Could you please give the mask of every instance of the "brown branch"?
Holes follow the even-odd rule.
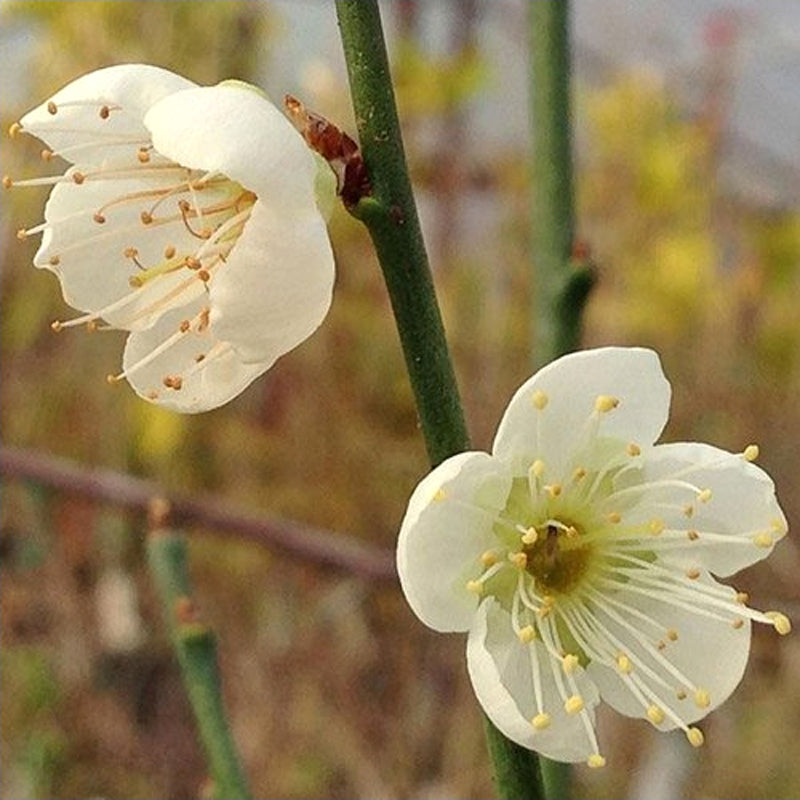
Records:
[[[0,472],[5,478],[30,481],[56,489],[146,513],[155,499],[163,499],[168,504],[170,524],[181,526],[191,523],[219,530],[267,546],[285,554],[352,573],[366,579],[384,582],[396,580],[393,552],[360,542],[350,536],[275,517],[258,516],[234,507],[220,498],[206,495],[203,499],[182,495],[169,495],[153,482],[105,469],[87,468],[68,460],[35,451],[11,447],[0,447]]]

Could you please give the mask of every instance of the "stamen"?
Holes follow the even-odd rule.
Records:
[[[606,413],[617,408],[620,402],[618,398],[607,395],[598,395],[595,401],[595,410],[599,413]]]
[[[531,399],[532,404],[537,410],[541,411],[545,409],[549,402],[549,398],[547,394],[541,390],[537,390],[533,392]]]
[[[544,712],[540,712],[534,716],[531,722],[532,725],[535,730],[540,731],[549,727],[552,721],[550,714]]]
[[[698,748],[702,746],[704,742],[704,736],[701,730],[696,727],[690,727],[686,732],[687,739],[693,747]]]
[[[744,450],[742,454],[743,457],[746,461],[751,462],[755,461],[759,455],[759,449],[758,445],[754,444],[749,444]]]
[[[594,769],[601,768],[606,765],[606,760],[603,756],[598,753],[593,753],[595,754],[590,755],[586,762],[588,767]]]

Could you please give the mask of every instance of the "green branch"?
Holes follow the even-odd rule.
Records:
[[[533,261],[535,269],[535,303],[533,319],[534,362],[538,366],[579,347],[582,312],[594,281],[594,272],[587,259],[573,259],[574,231],[574,207],[570,99],[570,59],[568,33],[569,3],[565,0],[541,0],[529,4],[531,40],[531,96],[533,139]]]
[[[183,681],[195,718],[213,783],[213,796],[219,800],[245,799],[251,797],[231,735],[222,699],[216,649],[216,640],[211,628],[196,619],[191,600],[191,589],[187,569],[186,543],[184,537],[172,531],[159,529],[149,535],[147,543],[148,562],[157,587],[181,670]]]
[[[362,154],[372,188],[372,195],[361,199],[350,212],[365,224],[374,244],[389,293],[430,460],[435,465],[454,453],[468,449],[469,441],[413,196],[406,163],[378,7],[374,0],[340,0],[336,5]]]
[[[339,0],[336,6],[363,158],[372,187],[372,195],[361,199],[350,211],[365,224],[373,241],[388,288],[417,405],[429,457],[433,465],[470,446],[420,228],[405,159],[378,6],[375,0]],[[508,800],[540,800],[543,796],[537,758],[532,752],[506,739],[487,718],[486,730],[499,796]]]
[[[595,280],[594,271],[588,259],[574,258],[574,205],[570,97],[570,60],[568,27],[569,7],[567,0],[542,0],[529,4],[531,44],[531,96],[533,140],[533,261],[535,269],[536,298],[532,318],[535,366],[539,366],[579,347],[583,310]],[[541,758],[541,767],[547,798],[565,800],[570,794],[570,765]]]

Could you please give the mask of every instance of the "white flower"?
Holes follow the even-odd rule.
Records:
[[[439,631],[469,631],[466,661],[474,690],[487,715],[507,737],[552,759],[604,765],[595,731],[594,708],[601,699],[626,715],[648,719],[658,730],[682,729],[695,747],[702,743],[702,732],[691,725],[727,698],[741,679],[749,651],[751,621],[766,622],[785,634],[791,626],[783,614],[749,609],[745,596],[717,582],[711,575],[727,576],[766,556],[787,528],[770,478],[751,462],[758,454],[754,444],[738,455],[699,443],[653,445],[666,423],[671,390],[654,352],[643,349],[606,348],[567,355],[542,369],[518,390],[501,420],[491,454],[469,451],[448,459],[429,474],[413,492],[399,536],[397,562],[402,587],[412,608],[425,624]]]
[[[3,178],[4,185],[55,184],[45,207],[45,222],[19,234],[44,233],[34,264],[58,275],[66,302],[86,314],[70,321],[53,323],[55,330],[83,323],[95,330],[102,320],[110,327],[131,331],[124,352],[122,372],[109,380],[127,379],[141,397],[182,412],[200,412],[227,402],[316,329],[329,309],[335,267],[324,220],[316,203],[317,160],[288,120],[255,88],[234,81],[203,88],[171,72],[148,65],[119,65],[92,72],[72,82],[12,126],[11,133],[29,132],[48,144],[42,158],[61,157],[72,163],[64,174],[21,182]]]

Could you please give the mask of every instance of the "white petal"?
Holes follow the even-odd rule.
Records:
[[[120,151],[128,150],[135,153],[137,140],[147,143],[149,134],[143,123],[145,113],[157,101],[173,92],[195,86],[192,82],[167,70],[154,66],[138,64],[122,64],[94,71],[75,79],[21,119],[22,127],[47,143],[49,148],[56,152],[78,145],[89,144],[78,151],[78,156],[72,157],[67,153],[68,160],[96,166],[119,157]],[[111,109],[106,119],[100,118],[100,109],[106,104]],[[57,113],[52,115],[48,110],[48,103],[56,103]]]
[[[515,393],[500,423],[493,447],[494,454],[512,463],[515,474],[523,475],[534,460],[541,459],[546,467],[545,478],[554,481],[563,481],[575,455],[584,445],[597,398],[602,395],[617,398],[620,406],[602,415],[599,427],[600,435],[645,445],[652,444],[660,434],[667,420],[671,389],[663,374],[657,354],[648,349],[608,347],[578,352],[562,357],[542,368]],[[542,392],[548,403],[542,411],[533,406],[535,392]]]
[[[650,652],[617,620],[598,607],[594,607],[595,614],[621,645],[621,650],[633,660],[638,659],[662,677],[674,689],[665,688],[634,663],[633,671],[663,702],[658,704],[671,706],[686,724],[699,720],[727,699],[739,683],[745,669],[750,647],[750,621],[745,619],[741,628],[736,629],[729,623],[676,607],[659,600],[628,592],[623,589],[612,598],[638,610],[654,620],[658,627],[654,628],[632,614],[614,606],[609,607],[653,644],[661,637],[666,643],[664,649],[656,652],[665,658],[696,687],[706,690],[710,696],[710,703],[705,709],[694,703],[692,691],[684,686],[659,663],[651,648]],[[646,711],[629,690],[613,667],[591,662],[586,670],[600,690],[603,699],[621,713],[634,717],[646,717]],[[696,580],[696,584],[722,587],[706,573]],[[659,728],[666,731],[677,725],[667,717]],[[670,641],[665,634],[669,628],[679,633],[676,641]],[[687,692],[686,699],[679,700],[676,693],[681,689]],[[729,597],[733,600],[736,593],[730,588]]]
[[[523,644],[513,632],[510,616],[494,599],[487,598],[479,608],[469,633],[467,649],[468,669],[475,693],[486,714],[504,735],[524,747],[534,750],[552,759],[570,762],[584,761],[595,751],[586,732],[581,714],[567,714],[555,682],[547,653],[541,643]],[[537,658],[540,666],[545,710],[551,717],[550,726],[542,730],[535,730],[530,722],[538,714],[533,687],[531,657]],[[580,668],[574,675],[592,725],[594,721],[593,709],[599,698],[595,688]]]
[[[313,156],[300,135],[278,109],[256,90],[236,85],[223,84],[213,87],[200,87],[170,94],[150,109],[144,120],[157,150],[172,160],[191,167],[224,174],[269,202],[306,208],[313,203],[316,168]]]
[[[185,413],[198,413],[221,406],[243,391],[252,381],[271,366],[271,362],[242,364],[233,349],[216,339],[212,327],[200,332],[192,330],[158,357],[133,373],[128,380],[139,396],[170,409]],[[123,369],[128,370],[168,338],[177,333],[181,321],[200,311],[202,303],[196,302],[189,308],[170,312],[161,317],[156,325],[146,330],[133,333],[128,337],[123,356]],[[163,380],[165,376],[182,376],[182,387],[176,390],[165,387]],[[197,361],[199,354],[207,357],[200,366]],[[215,357],[214,346],[221,348],[221,354]]]
[[[469,628],[477,603],[477,596],[465,586],[483,571],[479,556],[497,542],[492,530],[498,511],[504,507],[512,481],[500,464],[486,453],[469,452],[456,455],[442,463],[420,482],[411,496],[398,538],[397,563],[401,586],[412,609],[426,625],[440,631],[463,631]]]
[[[285,209],[276,198],[270,202],[259,199],[254,205],[245,229],[216,276],[210,288],[213,324],[218,335],[232,343],[244,361],[274,360],[306,339],[322,322],[330,305],[334,279],[334,261],[324,221],[313,204],[304,209]]]
[[[701,565],[720,576],[728,576],[766,557],[772,551],[772,546],[757,546],[752,540],[761,533],[775,540],[786,531],[786,519],[777,501],[773,481],[762,469],[738,456],[710,445],[698,443],[672,443],[657,446],[644,454],[643,469],[636,477],[643,482],[652,482],[669,478],[676,475],[682,480],[711,491],[711,499],[700,503],[693,492],[678,488],[650,491],[639,505],[625,515],[628,523],[660,516],[669,528],[698,531],[698,539],[678,538],[686,545],[659,551],[661,557],[684,566]],[[739,541],[715,539],[714,534],[733,536]],[[684,512],[687,505],[692,505],[693,515],[688,518]]]

